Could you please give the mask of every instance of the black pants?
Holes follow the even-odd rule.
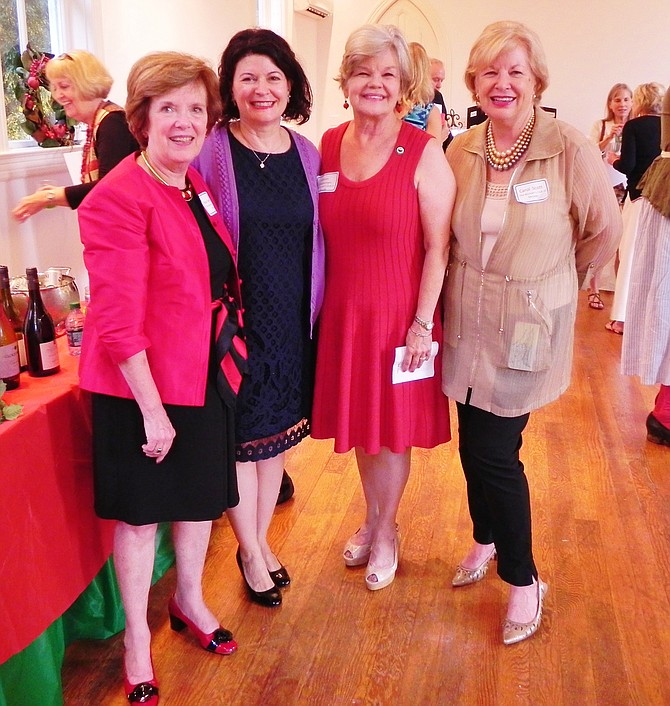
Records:
[[[529,419],[529,414],[516,417],[502,417],[469,405],[469,396],[465,404],[457,403],[459,426],[459,452],[466,480],[469,509],[473,524],[473,539],[480,544],[495,543],[498,555],[498,574],[506,582],[516,586],[530,585],[537,574],[532,554],[530,499],[528,485],[523,465],[519,458],[523,432]]]

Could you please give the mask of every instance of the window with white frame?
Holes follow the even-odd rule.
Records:
[[[0,107],[0,150],[13,146],[31,146],[36,144],[22,128],[23,118],[20,105],[15,96],[16,66],[21,54],[29,43],[35,51],[54,54],[62,53],[64,31],[62,19],[62,0],[0,0],[0,50],[1,62],[0,67],[3,89],[3,101]]]

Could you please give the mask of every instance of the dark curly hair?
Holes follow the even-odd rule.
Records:
[[[283,119],[295,121],[299,124],[305,123],[310,117],[312,105],[312,91],[308,80],[290,45],[281,37],[271,30],[259,28],[249,28],[241,31],[234,35],[222,54],[218,70],[219,78],[219,90],[223,107],[221,122],[225,124],[240,117],[239,110],[233,99],[232,87],[235,70],[240,60],[250,55],[265,55],[284,73],[290,85],[290,97],[283,115]]]

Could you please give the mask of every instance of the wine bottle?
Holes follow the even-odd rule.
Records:
[[[29,296],[24,326],[24,336],[25,340],[29,374],[34,377],[42,377],[56,373],[60,370],[54,323],[51,317],[44,307],[39,287],[39,280],[36,268],[27,268],[26,272]]]
[[[5,313],[3,308],[0,306],[0,379],[5,383],[8,390],[14,389],[19,386],[20,378],[20,374],[17,339],[13,327]]]
[[[16,310],[11,294],[9,275],[7,266],[3,265],[0,268],[0,297],[1,307],[4,311],[12,326],[16,335],[19,355],[20,370],[24,372],[27,368],[27,362],[23,332],[23,321]]]

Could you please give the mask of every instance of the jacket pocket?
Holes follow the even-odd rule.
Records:
[[[498,366],[518,370],[534,372],[545,370],[550,366],[552,357],[551,348],[551,339],[553,326],[550,312],[544,304],[537,289],[513,285],[508,282],[503,294],[501,305],[501,313],[499,333],[500,341]]]

